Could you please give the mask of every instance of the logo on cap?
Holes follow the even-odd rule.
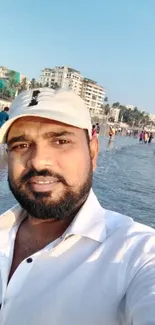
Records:
[[[32,98],[30,103],[29,103],[28,107],[37,105],[38,103],[38,96],[40,92],[39,90],[34,90],[32,94]]]

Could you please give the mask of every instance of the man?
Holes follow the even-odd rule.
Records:
[[[92,137],[96,137],[97,135],[96,126],[94,124],[92,127]]]
[[[150,131],[148,143],[150,144],[152,141],[153,137],[153,133],[151,132]]]
[[[100,126],[99,123],[96,123],[96,129],[97,137],[99,137],[100,130]]]
[[[144,139],[144,132],[142,130],[139,136],[139,142],[142,143]]]
[[[152,228],[136,223],[132,219],[114,212],[104,210],[100,205],[91,188],[92,184],[92,174],[96,167],[98,148],[98,141],[96,137],[91,138],[91,126],[89,113],[82,99],[75,94],[66,91],[54,92],[49,89],[39,89],[36,96],[32,89],[17,96],[10,109],[10,118],[0,130],[0,142],[7,143],[8,157],[8,180],[10,188],[19,204],[2,215],[0,219],[0,296],[1,302],[0,325],[54,325],[132,325],[155,325],[155,232]]]
[[[9,118],[9,116],[7,112],[9,111],[9,108],[8,107],[4,107],[4,110],[0,112],[0,128]]]
[[[110,125],[109,134],[109,138],[112,139],[112,138],[115,133],[115,131],[113,127],[111,126]]]

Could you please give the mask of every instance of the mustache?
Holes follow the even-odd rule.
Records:
[[[69,186],[69,185],[63,176],[58,174],[59,173],[56,173],[52,172],[47,169],[45,169],[38,171],[34,169],[29,170],[23,177],[22,177],[20,181],[22,182],[20,183],[25,183],[29,181],[32,177],[38,176],[42,176],[46,177],[44,176],[54,177],[58,179],[58,181],[63,183],[64,185]]]

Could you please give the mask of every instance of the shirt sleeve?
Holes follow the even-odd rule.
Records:
[[[143,247],[143,250],[137,261],[133,267],[135,268],[136,272],[130,284],[126,293],[125,300],[125,317],[126,321],[124,325],[155,325],[155,238],[154,236],[148,240]],[[138,269],[136,268],[138,264]]]

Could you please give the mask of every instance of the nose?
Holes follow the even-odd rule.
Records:
[[[44,145],[36,145],[31,151],[29,154],[27,161],[27,167],[30,168],[32,167],[39,171],[40,170],[41,170],[54,165],[54,155],[49,148]]]

